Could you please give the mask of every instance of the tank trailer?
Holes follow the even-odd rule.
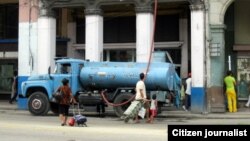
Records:
[[[64,78],[68,78],[72,93],[82,108],[90,106],[95,106],[102,101],[112,103],[115,114],[120,117],[129,105],[130,103],[118,105],[131,99],[135,94],[135,88],[136,84],[139,79],[139,74],[146,71],[147,63],[127,62],[93,62],[84,60],[68,58],[63,58],[55,61],[55,69],[53,73],[51,73],[49,68],[48,74],[30,76],[27,80],[22,82],[20,96],[28,99],[27,103],[29,112],[34,115],[46,115],[50,109],[53,113],[58,113],[58,105],[52,101],[52,95],[61,84],[61,80]],[[146,76],[145,84],[146,86],[148,99],[152,93],[157,93],[157,98],[159,102],[159,106],[163,106],[167,100],[167,95],[171,93],[177,95],[180,93],[181,81],[175,69],[175,64],[164,62],[151,62],[149,70]],[[105,99],[100,94],[105,91]]]

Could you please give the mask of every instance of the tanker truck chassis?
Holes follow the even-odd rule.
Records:
[[[89,106],[95,106],[101,102],[107,103],[105,105],[113,106],[115,114],[120,117],[129,105],[135,94],[135,87],[136,83],[139,79],[139,74],[146,71],[147,63],[123,62],[92,62],[78,59],[66,58],[56,60],[55,71],[51,74],[49,68],[48,74],[30,76],[27,80],[22,82],[21,87],[21,92],[19,97],[28,98],[28,109],[32,115],[46,115],[50,109],[53,113],[58,113],[58,105],[52,101],[52,95],[57,89],[61,85],[61,81],[63,78],[67,78],[73,94],[76,99],[83,108]],[[166,103],[167,96],[173,94],[178,96],[180,92],[180,79],[175,70],[175,65],[171,63],[160,62],[154,63],[152,62],[148,72],[145,82],[148,98],[150,98],[151,93],[157,93],[157,97],[160,106]]]

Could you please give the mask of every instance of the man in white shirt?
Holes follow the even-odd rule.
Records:
[[[189,109],[191,105],[191,72],[190,74],[189,72],[188,77],[186,80],[186,84],[185,97],[185,106],[184,104],[183,108],[185,111],[189,110]]]
[[[136,87],[136,95],[135,99],[138,100],[145,100],[146,98],[146,89],[144,81],[145,77],[144,73],[141,73],[140,76],[140,80],[137,82]]]
[[[136,87],[136,93],[135,100],[142,101],[145,109],[146,109],[146,116],[148,120],[148,122],[150,121],[149,118],[149,103],[147,99],[146,93],[146,89],[144,81],[145,79],[145,75],[144,73],[140,73],[140,80],[137,82]],[[136,124],[137,123],[139,122],[138,118],[138,114],[135,119]]]

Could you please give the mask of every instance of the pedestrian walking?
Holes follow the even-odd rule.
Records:
[[[249,108],[250,102],[250,94],[248,97],[247,104],[246,102],[245,107]]]
[[[190,110],[191,104],[191,88],[192,84],[191,73],[188,73],[188,76],[185,82],[186,82],[185,86],[186,85],[185,89],[186,87],[185,92],[185,97],[184,102],[183,109],[186,111]]]
[[[246,102],[245,107],[249,107],[250,105],[250,85],[249,83],[248,90],[248,94],[249,92],[247,103]]]
[[[227,75],[224,79],[224,81],[226,88],[227,103],[229,112],[237,112],[237,108],[236,93],[235,89],[236,85],[236,82],[234,77],[233,76],[232,71],[227,71]]]
[[[102,99],[101,101],[97,103],[96,110],[100,117],[105,117],[105,106],[106,106],[104,101]]]
[[[63,95],[62,99],[59,104],[59,117],[61,121],[61,126],[65,126],[67,122],[67,120],[69,113],[69,108],[71,103],[76,103],[76,101],[72,94],[71,89],[69,86],[69,80],[65,78],[62,80],[62,84],[64,84],[58,88],[57,91],[62,91],[62,95]]]
[[[12,86],[11,99],[10,97],[9,103],[12,104],[14,100],[15,102],[18,95],[18,72],[15,70],[13,73]]]
[[[147,99],[146,92],[146,87],[144,82],[145,78],[145,74],[144,73],[140,73],[139,78],[140,76],[140,80],[137,82],[136,87],[136,93],[135,100],[141,101],[142,102],[144,107],[146,110],[147,123],[148,122],[150,122],[149,115],[149,103]],[[139,123],[139,119],[137,114],[135,118],[135,123]]]
[[[154,121],[154,119],[157,114],[158,105],[157,98],[156,94],[154,94],[153,96],[152,94],[152,99],[150,101],[150,119],[149,123],[153,123]]]

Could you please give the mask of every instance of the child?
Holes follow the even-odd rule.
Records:
[[[152,98],[150,104],[150,118],[148,122],[151,123],[153,123],[154,119],[154,118],[157,114],[157,103],[156,94],[155,94],[151,96],[153,97]]]

